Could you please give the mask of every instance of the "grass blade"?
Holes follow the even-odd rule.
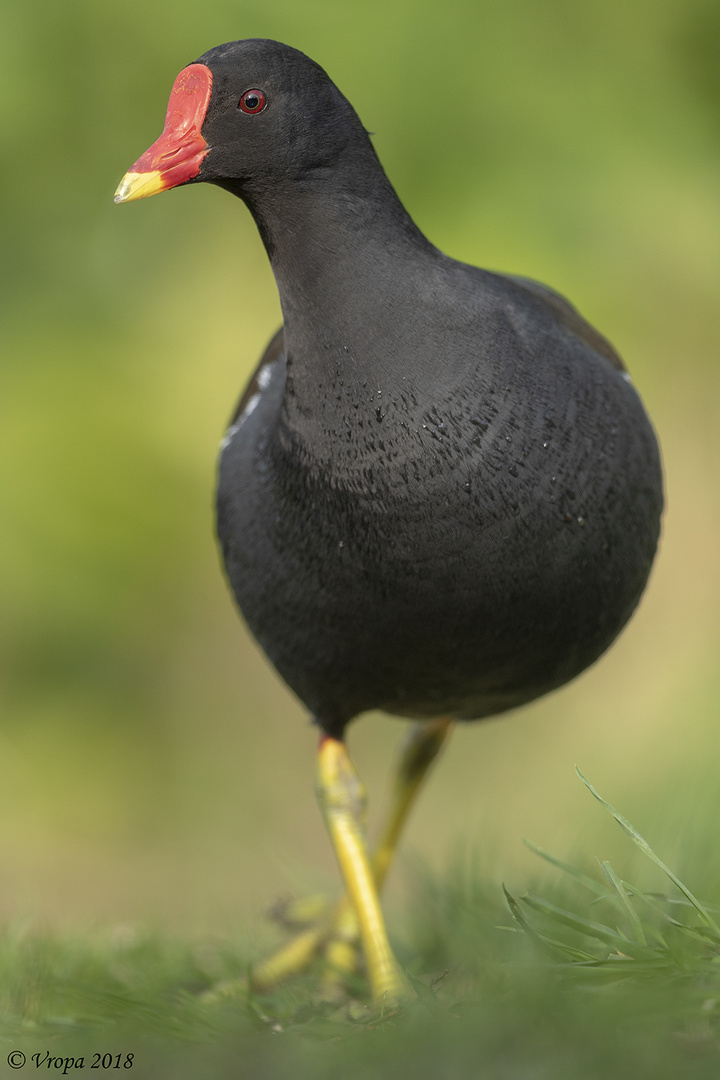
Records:
[[[528,894],[523,897],[523,901],[530,907],[554,921],[588,937],[599,940],[619,953],[624,955],[635,954],[647,958],[653,953],[646,944],[632,942],[611,928],[585,919],[532,894]]]
[[[550,955],[553,960],[564,959],[568,958],[576,962],[583,962],[592,961],[596,959],[589,954],[583,952],[545,935],[536,930],[527,919],[518,902],[509,892],[503,883],[502,887],[508,907],[513,918],[536,945],[545,953]]]
[[[615,899],[602,884],[590,876],[553,856],[527,839],[523,838],[524,845],[535,854],[552,865],[561,870],[595,894],[598,898],[612,900]]]
[[[615,891],[632,925],[636,935],[639,940],[643,945],[647,945],[647,940],[639,917],[633,906],[627,893],[621,881],[617,876],[610,863],[606,861],[601,864],[601,869]]]
[[[576,773],[591,793],[608,811],[644,854],[662,870],[676,886],[693,906],[702,920],[711,930],[720,935],[720,929],[702,904],[659,857],[655,853],[648,843],[627,819],[598,793],[576,765]]]

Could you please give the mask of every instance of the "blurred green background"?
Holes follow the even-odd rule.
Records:
[[[612,858],[624,841],[574,777],[575,762],[697,889],[717,887],[717,866],[707,857],[720,807],[717,781],[720,626],[720,146],[720,7],[715,0],[347,0],[122,3],[5,0],[0,17],[3,59],[0,69],[3,312],[0,372],[0,917],[61,927],[140,922],[195,932],[251,927],[274,895],[335,886],[335,866],[313,796],[315,738],[299,705],[276,677],[233,612],[213,541],[212,494],[216,449],[233,403],[280,318],[274,282],[248,212],[225,192],[201,185],[117,208],[111,198],[121,175],[158,135],[177,70],[217,43],[240,37],[274,37],[300,48],[322,64],[356,106],[404,203],[433,243],[460,259],[541,279],[567,295],[622,352],[660,433],[667,474],[668,505],[659,560],[638,614],[612,651],[576,683],[513,716],[459,730],[418,809],[405,848],[440,868],[458,847],[475,850],[493,878],[523,885],[531,858],[519,843],[523,834],[561,855],[579,847]],[[402,723],[371,715],[351,728],[350,747],[369,786],[374,821]],[[389,906],[400,904],[409,879],[400,869],[390,883]]]

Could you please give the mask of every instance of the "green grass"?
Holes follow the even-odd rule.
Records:
[[[368,1077],[372,1076],[525,1078],[716,1077],[720,1066],[720,935],[717,908],[699,900],[658,857],[634,827],[581,777],[620,825],[658,877],[671,880],[669,893],[635,887],[605,861],[593,874],[533,848],[553,870],[540,895],[532,891],[517,900],[506,890],[507,907],[496,889],[485,884],[472,858],[458,859],[446,874],[417,873],[415,902],[404,925],[405,943],[401,952],[418,992],[418,1002],[401,1012],[379,1014],[364,1002],[362,984],[350,1004],[334,1007],[316,1000],[317,972],[311,972],[267,996],[248,992],[243,977],[253,956],[233,941],[182,941],[124,930],[64,940],[8,929],[0,948],[1,1040],[0,1075],[16,1075],[6,1064],[11,1050],[26,1053],[27,1068],[76,1075],[108,1053],[113,1073],[133,1055],[130,1075],[154,1077]]]

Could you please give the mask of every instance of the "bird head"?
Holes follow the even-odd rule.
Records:
[[[163,133],[131,167],[116,190],[115,201],[119,203],[143,198],[188,183],[207,181],[222,185],[242,195],[245,186],[278,184],[285,180],[294,182],[308,174],[321,174],[342,156],[368,140],[356,113],[320,66],[299,51],[274,41],[252,38],[214,47],[179,73],[172,88]],[[358,141],[358,128],[364,137]]]

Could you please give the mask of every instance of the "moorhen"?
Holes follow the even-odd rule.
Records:
[[[413,222],[387,179],[358,115],[320,66],[292,47],[270,40],[242,40],[215,47],[180,72],[172,89],[163,134],[124,176],[114,199],[123,203],[188,183],[213,182],[242,199],[256,222],[277,282],[285,324],[269,344],[223,439],[218,484],[218,531],[230,584],[248,625],[279,673],[304,703],[320,730],[318,793],[349,893],[330,919],[311,928],[255,970],[255,985],[266,987],[325,948],[330,968],[351,969],[359,933],[374,999],[394,1003],[413,993],[388,944],[377,895],[415,791],[455,720],[476,720],[516,708],[568,682],[596,660],[618,635],[639,601],[655,554],[663,501],[660,456],[652,425],[616,351],[562,296],[533,280],[490,272],[453,260],[432,245]],[[416,720],[401,761],[394,811],[374,858],[368,856],[363,837],[364,793],[344,746],[348,721],[371,708]]]

